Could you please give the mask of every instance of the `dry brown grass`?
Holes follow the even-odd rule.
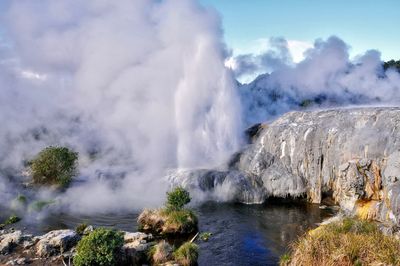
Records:
[[[189,234],[197,231],[197,218],[192,211],[186,209],[178,210],[171,210],[164,208],[166,209],[149,210],[145,210],[139,215],[138,222],[140,230],[152,232],[158,234]]]
[[[168,244],[164,239],[150,249],[150,258],[154,266],[155,265],[160,265],[167,262],[172,260],[173,258],[172,254],[173,250],[172,246]]]
[[[281,259],[281,265],[327,266],[368,265],[400,265],[400,241],[392,237],[383,235],[373,222],[363,221],[347,218],[340,221],[321,226],[316,229],[309,232],[293,244],[293,252],[289,256],[285,255],[285,258]]]

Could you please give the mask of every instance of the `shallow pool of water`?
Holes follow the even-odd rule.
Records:
[[[281,255],[287,252],[289,244],[308,229],[314,227],[325,218],[332,216],[334,211],[324,209],[320,209],[318,205],[288,202],[275,202],[271,201],[261,205],[226,204],[208,203],[195,208],[199,218],[199,227],[201,232],[211,232],[212,236],[207,242],[197,241],[200,247],[199,265],[276,265]],[[136,220],[139,213],[132,213],[128,214],[108,214],[92,216],[75,216],[64,214],[52,215],[38,223],[31,224],[19,223],[17,227],[26,227],[28,231],[37,234],[41,234],[53,229],[68,228],[74,228],[79,224],[83,222],[97,226],[113,227],[129,231],[137,231],[137,225]]]

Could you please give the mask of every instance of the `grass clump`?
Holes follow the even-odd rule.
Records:
[[[139,230],[151,232],[157,234],[189,234],[197,231],[197,225],[198,221],[196,216],[192,210],[184,208],[185,205],[190,202],[191,199],[189,193],[181,187],[177,187],[172,191],[167,193],[167,200],[165,204],[165,207],[157,210],[145,210],[139,215],[138,222]]]
[[[97,228],[88,235],[83,237],[79,242],[77,246],[77,253],[73,260],[74,265],[79,266],[104,265],[118,265],[118,258],[122,247],[124,242],[123,234],[114,230],[102,228]]]
[[[166,217],[164,226],[164,230],[166,233],[170,233],[179,232],[185,234],[189,234],[197,230],[197,225],[198,221],[196,216],[193,211],[187,209],[177,210],[173,210],[171,211],[167,209],[160,212]]]
[[[83,235],[85,230],[88,226],[86,223],[82,223],[78,225],[75,230],[79,235]]]
[[[196,265],[199,253],[198,251],[198,247],[195,243],[187,242],[182,245],[173,253],[175,261],[177,261],[180,265],[187,266]]]
[[[44,185],[55,185],[59,187],[64,188],[68,186],[72,180],[72,177],[76,174],[76,170],[78,155],[79,154],[65,147],[56,147],[50,146],[41,151],[33,160],[29,162],[30,167],[32,174],[33,182],[37,184]]]
[[[172,260],[173,258],[172,254],[173,250],[173,247],[164,240],[158,243],[158,244],[151,247],[148,253],[149,258],[153,265],[159,265],[167,262]]]
[[[321,226],[311,231],[294,243],[292,254],[284,259],[281,259],[281,265],[400,265],[400,258],[399,254],[400,248],[400,241],[392,237],[383,235],[374,222],[347,218],[340,221]]]

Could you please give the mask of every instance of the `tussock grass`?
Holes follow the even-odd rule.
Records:
[[[340,221],[321,226],[309,232],[292,245],[293,251],[291,255],[286,255],[281,260],[280,265],[305,265],[309,266],[332,265],[400,265],[400,241],[392,237],[383,235],[374,222],[346,218]]]
[[[189,234],[197,230],[197,225],[198,221],[196,215],[190,210],[186,209],[176,210],[172,210],[168,208],[163,208],[155,210],[144,210],[141,214],[138,219],[139,229],[141,230],[148,231],[159,234]]]
[[[173,250],[172,246],[168,244],[165,240],[161,240],[157,245],[155,245],[149,250],[148,255],[151,262],[155,265],[159,265],[167,262],[173,260],[173,258],[172,254]]]
[[[181,265],[186,266],[196,265],[198,257],[198,246],[195,244],[190,242],[186,242],[176,250],[173,254],[176,262]]]

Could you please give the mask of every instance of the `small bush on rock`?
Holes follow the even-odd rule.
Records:
[[[56,185],[60,187],[67,187],[76,173],[76,168],[78,156],[79,154],[65,147],[56,147],[50,146],[41,151],[29,164],[31,170],[34,183],[44,185]]]
[[[171,210],[180,210],[187,204],[191,201],[190,193],[181,187],[176,187],[175,189],[170,192],[167,192],[167,198],[166,207]]]
[[[79,266],[106,265],[118,265],[118,258],[122,247],[124,243],[123,233],[114,230],[102,228],[97,228],[92,232],[88,235],[83,237],[77,246],[77,253],[73,261],[74,265]]]

